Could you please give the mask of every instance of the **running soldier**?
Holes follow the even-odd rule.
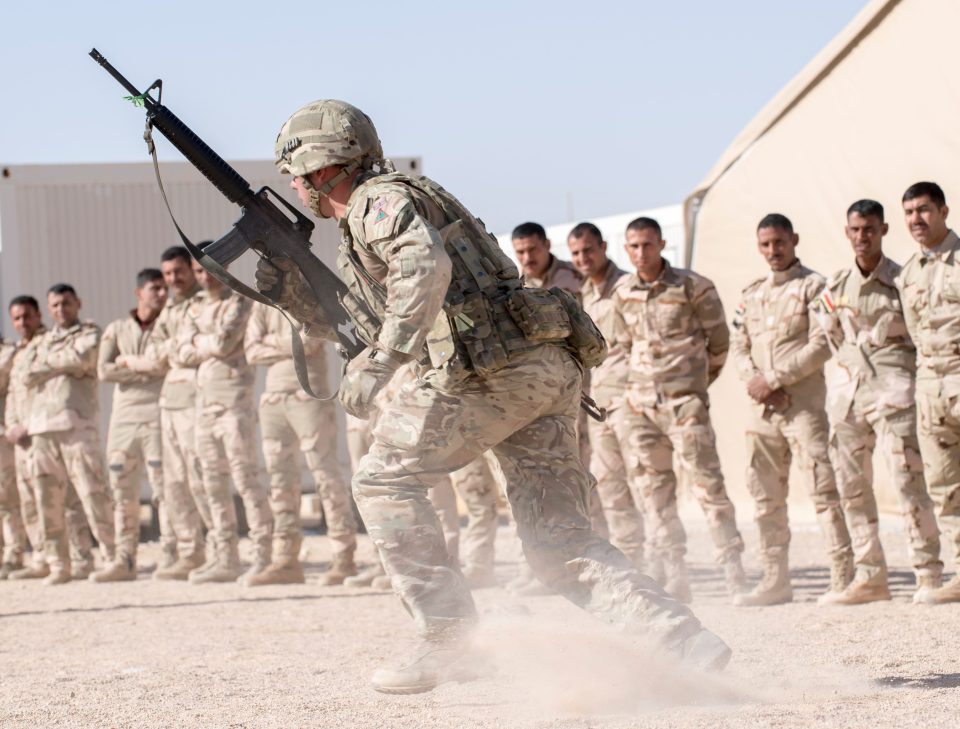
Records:
[[[81,301],[71,285],[60,282],[48,291],[48,311],[55,324],[53,328],[34,340],[23,354],[26,386],[33,389],[28,429],[31,440],[32,473],[47,563],[51,571],[45,584],[61,584],[87,575],[73,573],[67,537],[66,509],[70,487],[75,488],[93,533],[99,543],[102,562],[109,565],[114,557],[113,504],[109,493],[100,442],[97,361],[100,330],[93,322],[80,322]]]
[[[960,238],[947,225],[948,209],[943,191],[935,182],[919,182],[909,187],[901,198],[907,227],[920,248],[904,266],[898,281],[906,326],[917,349],[916,399],[919,416],[918,435],[927,486],[936,506],[941,528],[953,549],[955,560],[960,564],[960,350]],[[933,575],[923,582],[914,597],[915,602],[936,604],[960,601],[960,572],[944,585]]]
[[[795,457],[806,479],[831,559],[830,592],[841,593],[853,579],[853,558],[850,540],[828,451],[829,426],[824,408],[826,395],[823,367],[830,355],[826,334],[810,315],[810,306],[823,289],[824,278],[802,265],[794,252],[800,240],[788,218],[776,213],[763,217],[757,228],[758,249],[772,271],[747,286],[734,317],[733,351],[736,367],[754,404],[747,437],[748,451],[747,484],[756,504],[756,520],[759,528],[763,578],[751,593],[738,596],[736,604],[746,606],[782,604],[793,600],[789,569],[790,533],[787,510],[790,463]]]
[[[672,267],[661,255],[666,244],[657,221],[643,216],[630,222],[626,230],[626,250],[637,271],[612,293],[615,336],[629,357],[623,429],[627,442],[629,479],[643,483],[645,509],[652,527],[655,554],[663,561],[666,590],[685,603],[692,599],[685,561],[686,534],[678,514],[674,455],[706,517],[718,563],[723,566],[728,593],[736,596],[745,590],[745,577],[741,562],[743,542],[736,525],[734,506],[727,495],[710,418],[708,388],[721,373],[729,348],[729,333],[720,299],[711,281],[691,271]]]
[[[879,535],[878,507],[874,493],[872,459],[878,439],[899,499],[919,590],[939,583],[943,565],[940,559],[940,540],[932,503],[925,484],[916,431],[915,380],[916,350],[905,327],[900,299],[895,282],[901,267],[883,254],[882,241],[888,230],[882,205],[874,200],[859,200],[848,208],[845,232],[854,252],[856,265],[833,275],[813,307],[836,353],[836,366],[830,370],[827,385],[827,409],[831,427],[830,456],[836,472],[838,488],[853,541],[855,580],[842,592],[828,592],[820,598],[823,604],[852,605],[890,599],[887,566]]]
[[[158,359],[158,365],[167,368],[159,398],[162,447],[163,498],[177,542],[177,560],[169,564],[170,554],[154,573],[153,578],[161,580],[187,580],[190,572],[205,563],[203,528],[212,529],[212,517],[204,493],[195,437],[196,409],[196,367],[181,364],[174,358],[180,331],[185,325],[188,309],[201,290],[192,269],[192,260],[186,248],[177,246],[166,249],[161,257],[161,270],[168,289],[167,302],[154,326],[148,349]]]
[[[97,582],[129,581],[137,578],[137,555],[140,532],[140,476],[144,468],[151,487],[153,502],[158,511],[161,547],[165,564],[170,565],[176,561],[177,540],[169,519],[168,509],[163,497],[162,452],[159,399],[166,369],[148,349],[153,327],[167,301],[167,289],[160,269],[148,268],[140,271],[136,278],[136,307],[126,316],[111,323],[104,331],[99,348],[98,373],[101,381],[115,383],[107,442],[107,465],[115,509],[114,522],[117,544],[115,559],[112,565],[92,575],[91,580]]]
[[[357,573],[354,561],[357,528],[349,492],[343,478],[337,456],[337,425],[333,403],[311,399],[301,388],[294,367],[291,340],[291,325],[279,310],[256,303],[247,324],[243,350],[250,366],[262,365],[267,368],[265,392],[261,396],[259,410],[264,458],[270,481],[270,504],[274,521],[271,563],[268,569],[245,580],[248,586],[305,582],[303,568],[299,558],[302,535],[300,520],[301,468],[297,452],[302,454],[313,477],[325,517],[332,556],[331,568],[321,578],[322,585],[338,585]],[[307,337],[304,343],[311,386],[320,392],[329,388],[323,340]]]
[[[353,491],[370,534],[383,559],[394,588],[413,617],[422,641],[413,658],[400,668],[378,670],[372,681],[376,691],[414,694],[466,676],[469,635],[477,617],[474,603],[460,571],[450,564],[440,525],[426,493],[438,480],[493,448],[503,472],[526,555],[541,581],[576,604],[606,619],[646,633],[694,664],[714,668],[725,666],[731,650],[679,603],[631,566],[630,560],[591,530],[586,507],[591,485],[577,452],[575,425],[580,398],[582,364],[567,347],[568,338],[583,363],[595,364],[605,350],[602,339],[571,297],[523,287],[518,272],[479,221],[452,196],[430,180],[390,172],[371,120],[354,106],[327,99],[304,106],[284,124],[276,141],[276,162],[281,173],[291,174],[300,202],[322,218],[336,217],[343,239],[338,267],[350,290],[346,306],[373,310],[381,325],[362,334],[369,348],[353,360],[340,387],[340,402],[353,416],[368,417],[376,396],[403,365],[414,360],[418,376],[403,385],[387,403],[373,432],[373,442],[353,478]],[[278,301],[306,324],[306,331],[329,337],[334,335],[300,273],[283,257],[258,262],[257,281],[262,290],[279,290]]]
[[[260,478],[256,454],[256,413],[253,400],[254,372],[244,357],[243,341],[253,302],[224,286],[197,263],[193,272],[205,293],[191,302],[178,335],[178,347],[171,360],[180,366],[197,366],[196,447],[200,462],[204,491],[213,521],[214,552],[206,564],[190,573],[189,580],[195,584],[247,580],[267,569],[271,562],[271,543],[273,527],[267,489]],[[254,550],[252,564],[242,576],[238,544],[238,520],[230,484],[231,478],[243,502]]]

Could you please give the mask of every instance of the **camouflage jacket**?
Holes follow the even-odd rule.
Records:
[[[525,277],[525,286],[548,289],[555,287],[560,288],[580,297],[581,289],[584,279],[583,275],[569,262],[561,260],[550,253],[550,263],[542,277]]]
[[[651,405],[692,395],[706,398],[708,386],[715,380],[724,365],[729,347],[729,333],[720,299],[712,282],[692,271],[674,268],[664,259],[662,273],[653,283],[644,283],[635,273],[616,289],[613,297],[616,315],[616,340],[629,351],[629,400],[639,405]]]
[[[197,391],[196,400],[198,409],[251,406],[254,384],[254,370],[245,360],[243,343],[246,327],[254,301],[224,287],[213,294],[207,292],[192,298],[177,336],[177,351],[171,355],[171,363],[184,367],[197,367]]]
[[[581,295],[584,309],[593,320],[607,341],[609,347],[607,356],[603,363],[590,372],[590,394],[600,407],[610,410],[616,407],[626,391],[629,367],[628,362],[629,348],[618,344],[616,340],[616,321],[617,317],[613,296],[616,289],[628,281],[629,275],[609,259],[602,284],[598,285],[587,277],[582,284]]]
[[[4,425],[5,421],[4,417],[5,405],[10,382],[10,374],[17,349],[15,345],[0,339],[0,437],[4,432]]]
[[[825,402],[824,364],[830,357],[829,345],[824,330],[810,315],[810,306],[821,292],[825,282],[820,275],[805,267],[797,260],[788,270],[769,274],[753,282],[743,289],[742,297],[733,319],[732,351],[738,373],[745,382],[760,373],[772,389],[784,388],[793,403],[806,407],[822,409]]]
[[[904,266],[898,279],[905,322],[917,350],[917,389],[926,393],[951,397],[960,394],[960,278],[960,238],[951,230],[946,238],[935,250],[915,253]]]
[[[179,332],[184,323],[190,303],[202,290],[196,285],[184,295],[170,298],[154,325],[150,341],[150,351],[157,357],[158,365],[168,370],[165,376],[161,390],[159,404],[162,409],[175,410],[193,408],[195,403],[196,387],[196,368],[180,364],[170,357],[176,349]]]
[[[20,340],[15,345],[12,353],[8,375],[8,385],[3,416],[5,427],[10,427],[17,425],[27,428],[32,402],[30,389],[26,384],[26,360],[23,356],[31,342]],[[41,327],[35,334],[34,341],[46,332],[45,328]]]
[[[112,403],[111,422],[122,423],[146,423],[159,421],[159,399],[166,372],[166,368],[153,351],[152,333],[156,320],[144,328],[133,310],[127,316],[110,323],[104,331],[100,344],[97,370],[100,381],[116,383]],[[120,355],[138,359],[138,367],[134,369],[116,364]]]
[[[97,371],[97,355],[101,332],[98,326],[91,322],[79,322],[68,328],[56,326],[33,339],[22,355],[25,367],[24,382],[32,391],[27,429],[30,435],[72,430],[76,428],[97,428],[99,411]]]
[[[301,389],[294,366],[291,344],[291,325],[279,310],[262,304],[255,303],[245,329],[244,348],[246,360],[251,366],[262,365],[267,367],[266,382],[266,393],[282,393],[297,392]],[[327,379],[326,355],[322,340],[306,336],[303,340],[310,381],[316,392],[325,392],[328,388]]]
[[[812,304],[814,314],[824,329],[835,352],[834,367],[827,369],[828,410],[833,418],[845,418],[857,390],[866,389],[878,408],[898,410],[913,404],[916,351],[907,332],[898,290],[894,282],[900,271],[900,266],[884,256],[875,270],[865,277],[857,266],[838,272],[829,279],[821,293]]]

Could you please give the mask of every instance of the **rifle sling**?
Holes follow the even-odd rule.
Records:
[[[304,348],[299,328],[287,312],[270,299],[241,281],[234,276],[213,258],[205,253],[189,239],[179,225],[173,213],[162,182],[155,146],[152,137],[152,126],[148,118],[144,135],[153,163],[156,177],[163,201],[173,224],[187,250],[203,267],[222,283],[238,293],[262,304],[278,309],[290,325],[292,354],[296,374],[301,387],[308,396],[319,401],[331,401],[339,396],[339,387],[326,397],[318,396],[311,387]],[[342,379],[349,361],[343,350],[337,348],[344,360],[341,371]]]

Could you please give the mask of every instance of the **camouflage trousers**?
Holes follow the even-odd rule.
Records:
[[[37,566],[46,562],[44,551],[44,535],[41,526],[37,498],[31,475],[32,469],[32,448],[18,445],[15,447],[16,483],[20,504],[20,509],[27,537],[32,549],[32,560]],[[81,569],[93,566],[93,538],[79,496],[72,484],[68,484],[65,509],[68,549],[72,565],[76,568]]]
[[[945,537],[952,542],[955,559],[960,563],[960,395],[949,396],[920,392],[918,387],[917,400],[919,415],[918,433],[919,444],[924,463],[924,472],[929,492],[936,506],[938,518]]]
[[[67,431],[40,434],[31,436],[31,480],[35,490],[46,560],[51,569],[59,570],[68,569],[69,552],[66,521],[66,508],[71,488],[75,490],[93,534],[99,544],[101,559],[105,562],[112,562],[115,553],[113,514],[113,503],[109,492],[99,436],[96,427],[85,427]]]
[[[590,482],[580,460],[575,430],[580,391],[581,369],[565,349],[547,344],[528,352],[515,353],[505,367],[481,379],[454,363],[443,370],[431,370],[403,385],[387,403],[373,433],[373,443],[354,476],[353,488],[361,513],[395,588],[424,637],[459,630],[477,619],[472,597],[457,566],[450,562],[438,519],[426,492],[446,474],[463,467],[492,447],[501,467],[527,560],[541,581],[577,605],[610,622],[627,626],[673,644],[700,628],[693,614],[634,568],[623,554],[592,531],[587,513]]]
[[[2,546],[2,563],[12,565],[22,564],[27,541],[26,533],[20,507],[20,500],[17,487],[17,476],[15,463],[14,446],[7,441],[0,431],[0,546]]]
[[[940,576],[943,566],[940,557],[940,538],[932,501],[926,489],[916,430],[916,406],[894,411],[877,408],[877,399],[862,386],[844,416],[833,418],[831,425],[830,456],[836,472],[837,484],[852,539],[856,568],[863,578],[886,577],[887,567],[879,535],[878,509],[873,486],[873,453],[878,441],[900,504],[902,517],[908,538],[912,563],[916,575]]]
[[[273,516],[273,562],[297,560],[302,536],[300,519],[301,481],[300,463],[297,453],[301,453],[313,477],[323,510],[332,552],[336,554],[355,551],[357,526],[348,489],[343,477],[337,455],[337,441],[336,418],[333,404],[314,400],[301,391],[293,392],[267,392],[262,395],[259,410],[264,458],[270,481],[269,503]]]
[[[628,448],[629,422],[625,413],[628,407],[624,405],[609,412],[605,421],[601,422],[590,419],[588,424],[591,447],[590,471],[596,479],[596,490],[602,505],[610,533],[610,541],[639,568],[644,563],[645,535],[644,515],[641,510],[643,502],[642,481],[636,479],[635,475],[628,478],[627,465],[630,461]]]
[[[677,494],[677,480],[674,468],[674,456],[706,518],[718,562],[725,562],[743,551],[743,541],[736,525],[734,506],[726,492],[707,404],[704,398],[693,396],[671,400],[652,406],[636,404],[628,394],[620,427],[626,434],[628,461],[627,477],[632,482],[642,484],[644,508],[650,526],[654,551],[665,560],[682,559],[686,551],[686,533],[678,515]]]
[[[460,554],[465,568],[471,571],[487,573],[494,570],[496,530],[498,525],[497,493],[501,488],[502,474],[492,451],[486,451],[481,457],[476,459],[463,468],[450,474],[453,488],[464,504],[467,512],[467,523],[461,535]]]
[[[144,423],[111,421],[107,441],[107,465],[114,506],[114,523],[116,538],[117,555],[135,564],[140,531],[140,478],[143,465],[158,510],[161,548],[170,557],[175,558],[177,554],[177,541],[163,493],[162,448],[161,427],[158,421]]]
[[[177,541],[177,551],[180,558],[188,558],[204,550],[203,528],[212,529],[212,519],[204,491],[199,459],[196,448],[196,412],[194,408],[179,409],[161,409],[161,437],[162,451],[163,499],[170,524]]]
[[[460,524],[457,497],[452,486],[450,477],[442,479],[429,490],[428,497],[435,510],[440,523],[450,562],[454,565],[459,565],[460,547]]]
[[[765,412],[762,416],[755,407],[747,432],[748,463],[746,472],[747,486],[755,502],[755,517],[759,530],[761,553],[774,557],[788,551],[791,536],[789,527],[787,507],[790,465],[795,456],[814,504],[818,522],[826,540],[828,553],[833,557],[851,554],[851,539],[845,522],[834,471],[829,458],[828,448],[829,428],[826,415],[822,408],[806,409],[794,404],[785,413]]]
[[[218,555],[227,556],[236,546],[238,538],[238,520],[230,485],[231,478],[243,502],[249,528],[249,535],[258,558],[269,559],[273,527],[268,495],[268,490],[260,478],[256,458],[255,415],[251,407],[227,408],[215,405],[197,409],[196,445],[201,467],[204,491],[212,517],[214,541]]]

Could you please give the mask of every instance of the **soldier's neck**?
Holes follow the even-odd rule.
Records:
[[[866,258],[856,257],[855,260],[856,264],[863,275],[868,277],[879,265],[882,258],[882,253],[878,253],[876,256],[868,259]]]
[[[608,259],[603,267],[595,273],[591,274],[590,278],[593,283],[598,286],[603,284],[609,272],[610,267],[613,263]]]
[[[665,259],[661,258],[656,269],[654,270],[647,271],[637,268],[637,274],[641,281],[645,283],[652,283],[660,277],[665,267],[664,260]]]

